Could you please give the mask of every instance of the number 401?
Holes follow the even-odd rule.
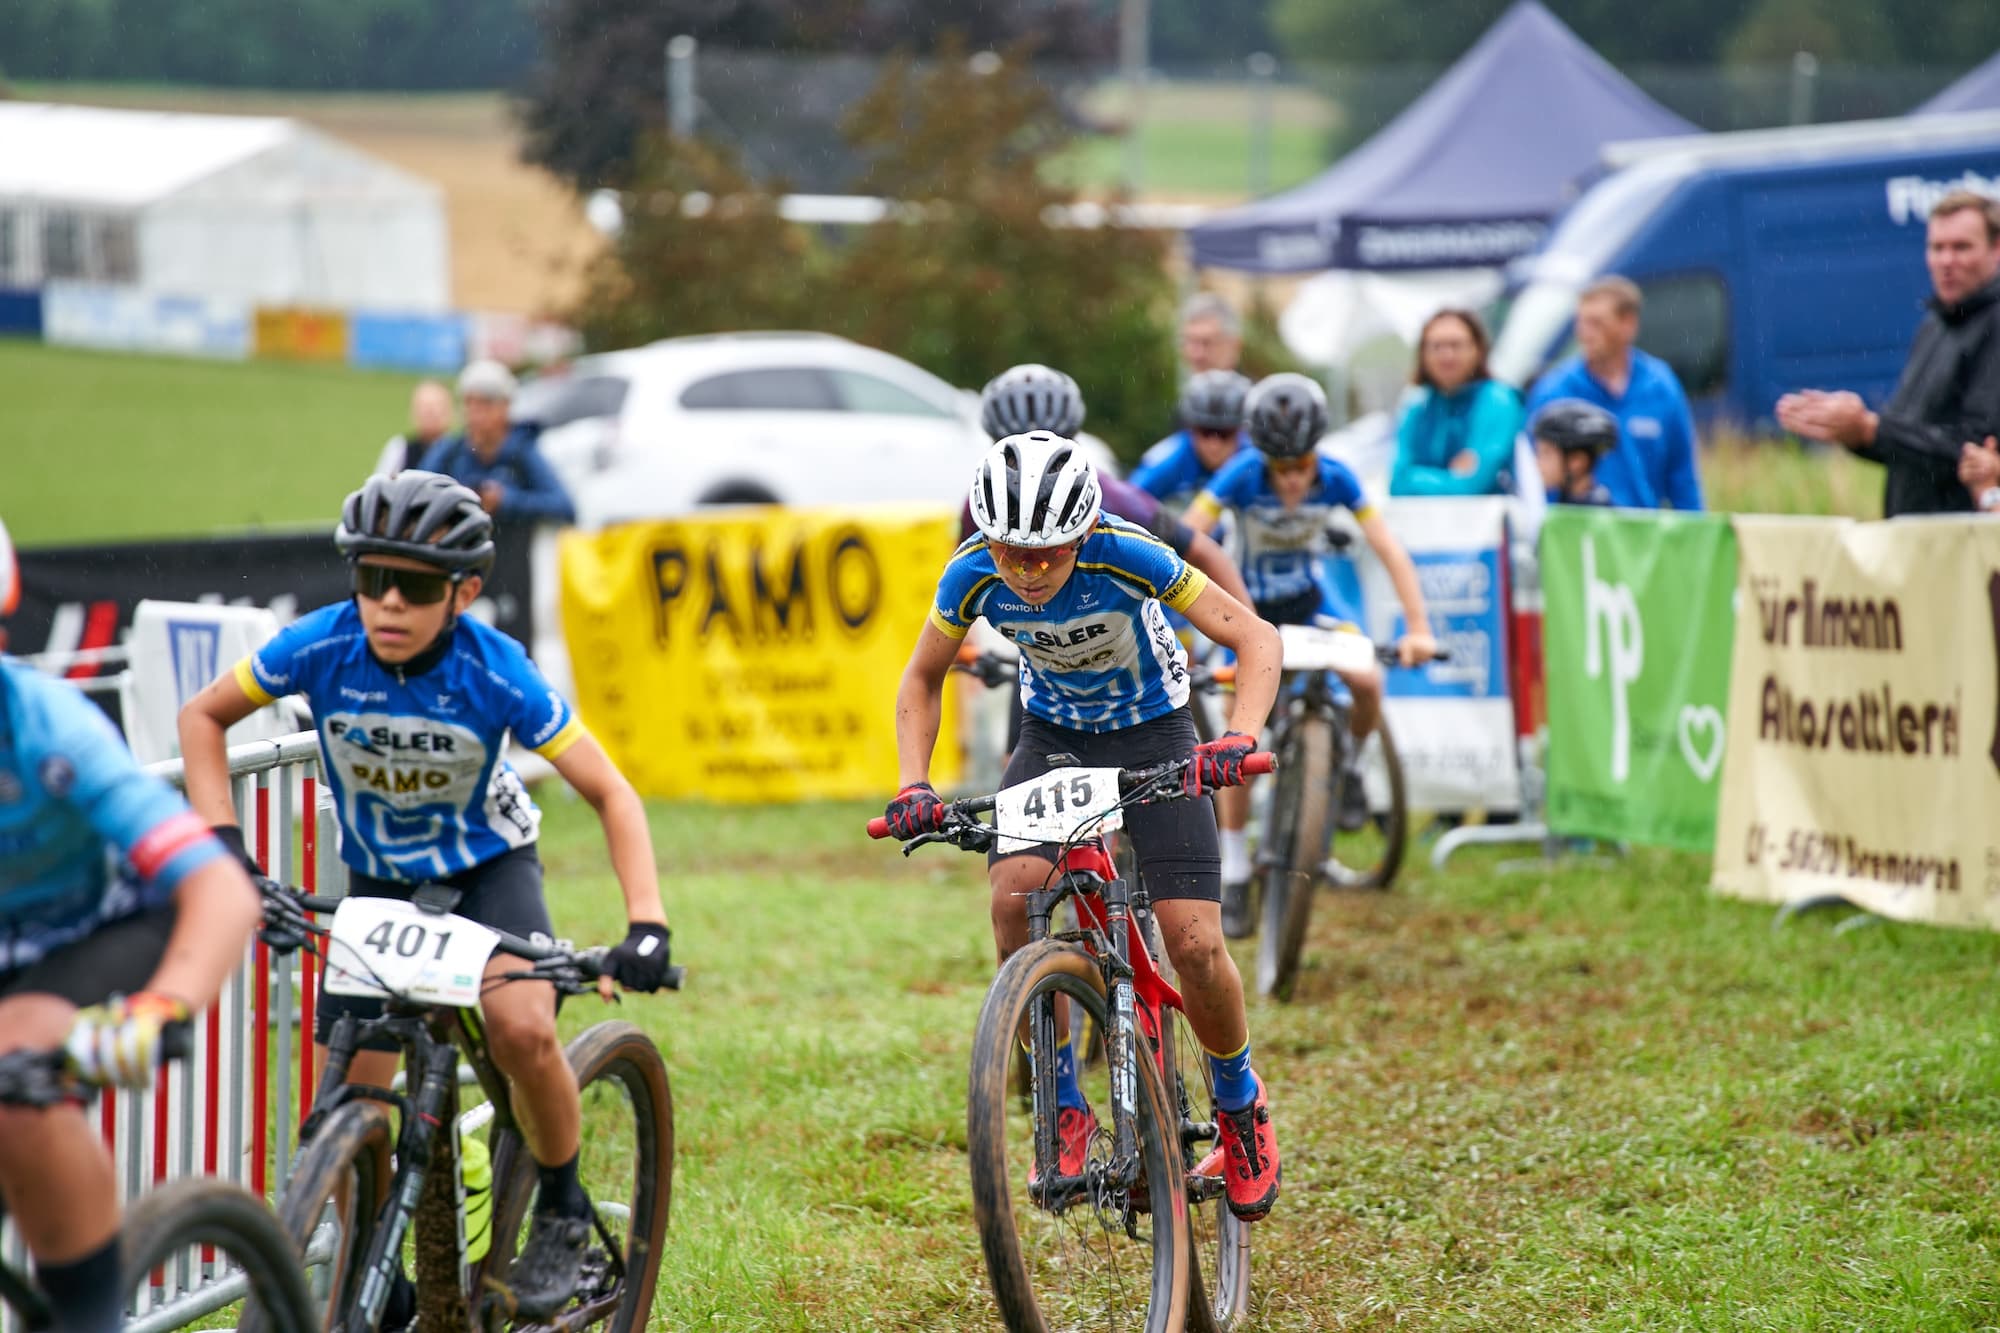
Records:
[[[428,935],[426,928],[418,923],[406,923],[399,932],[395,930],[392,922],[384,921],[366,935],[364,942],[375,949],[379,954],[386,955],[392,947],[399,956],[407,958],[415,957],[424,946]],[[436,936],[436,947],[433,957],[434,961],[442,961],[453,932],[445,931]]]

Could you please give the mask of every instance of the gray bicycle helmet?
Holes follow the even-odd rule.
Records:
[[[1233,370],[1216,369],[1201,372],[1191,377],[1183,388],[1178,403],[1178,416],[1188,429],[1235,432],[1242,427],[1246,400],[1253,384],[1247,377]]]
[[[493,522],[475,492],[445,475],[419,470],[406,470],[391,477],[375,476],[346,498],[335,536],[336,548],[351,561],[368,554],[402,556],[435,565],[461,577],[486,571],[494,562]]]
[[[1617,446],[1619,439],[1619,426],[1616,418],[1603,408],[1581,399],[1567,398],[1548,403],[1536,413],[1530,427],[1531,438],[1548,443],[1563,452],[1584,451],[1598,458]]]
[[[1267,456],[1283,459],[1298,458],[1312,451],[1329,426],[1326,399],[1320,385],[1305,375],[1289,372],[1274,374],[1257,383],[1249,395],[1245,410],[1247,428],[1253,444]]]
[[[981,393],[982,427],[993,440],[1034,431],[1046,431],[1065,438],[1073,438],[1085,419],[1085,405],[1078,386],[1070,376],[1045,365],[1028,363],[1012,367],[989,382]]]

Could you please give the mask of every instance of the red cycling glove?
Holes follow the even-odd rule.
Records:
[[[1188,767],[1184,785],[1188,796],[1198,796],[1225,787],[1239,785],[1244,781],[1244,760],[1255,750],[1256,738],[1233,730],[1214,740],[1197,746]]]
[[[934,788],[928,783],[915,783],[901,790],[884,810],[891,835],[898,839],[907,839],[937,829],[942,821],[944,805]]]

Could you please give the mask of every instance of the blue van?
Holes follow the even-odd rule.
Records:
[[[1949,189],[1968,187],[2000,198],[2000,111],[1669,139],[1611,146],[1605,154],[1609,168],[1560,218],[1540,251],[1516,263],[1491,364],[1496,375],[1522,386],[1575,348],[1571,326],[1577,293],[1594,278],[1616,273],[1637,281],[1645,295],[1640,344],[1676,369],[1703,426],[1728,425],[1769,434],[1777,397],[1797,388],[1852,388],[1877,405],[1894,389],[1930,287],[1923,256],[1928,208]]]

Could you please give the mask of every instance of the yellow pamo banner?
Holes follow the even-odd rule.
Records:
[[[957,516],[937,506],[891,505],[848,509],[733,509],[564,536],[561,551],[564,623],[579,707],[588,724],[638,790],[650,796],[767,802],[823,797],[889,797],[895,790],[894,700],[901,673],[929,609],[937,575],[957,542]],[[948,718],[933,770],[940,786],[956,778],[958,755]]]
[[[1845,520],[1738,517],[1737,620],[1715,862],[1716,887],[1739,896],[1782,903],[1833,894],[1889,918],[2000,929],[2000,736],[1996,736],[1996,693],[2000,693],[2000,523],[1978,519],[1925,519],[1863,524]]]

